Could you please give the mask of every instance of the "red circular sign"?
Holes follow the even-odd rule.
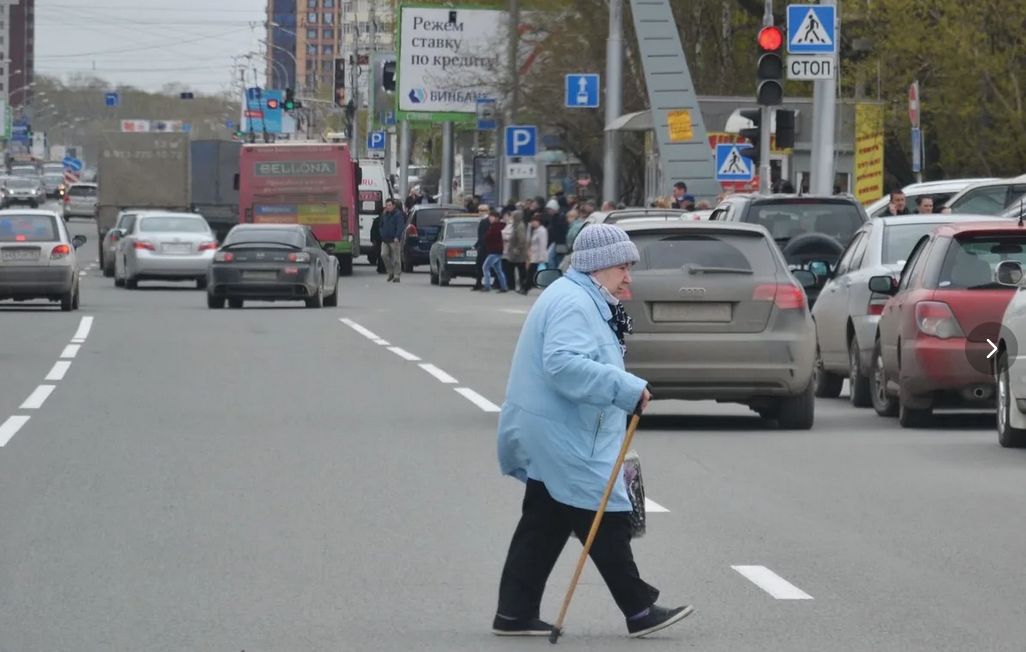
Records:
[[[919,103],[919,92],[918,83],[914,82],[909,89],[908,96],[909,104],[908,111],[910,122],[913,127],[919,127],[920,110]]]

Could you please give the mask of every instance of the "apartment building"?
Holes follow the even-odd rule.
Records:
[[[393,48],[394,32],[391,1],[385,0],[268,0],[269,17],[267,35],[268,48],[266,85],[272,88],[291,87],[300,92],[314,92],[320,87],[333,85],[334,58],[353,51],[356,46],[364,53],[374,49],[371,39],[371,14],[373,10],[377,27],[377,50],[387,50]],[[366,75],[361,75],[361,86],[366,87]]]

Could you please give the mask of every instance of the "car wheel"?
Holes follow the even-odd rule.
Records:
[[[886,378],[883,366],[881,342],[877,339],[875,343],[873,355],[873,364],[870,377],[870,390],[872,406],[878,415],[882,417],[893,417],[898,415],[898,402],[896,398],[889,395],[886,388]]]
[[[241,309],[244,303],[242,299],[228,298],[227,303],[228,307],[232,309]]]
[[[433,266],[430,270],[430,285],[440,285],[440,279],[439,274],[435,272]]]
[[[74,291],[72,310],[76,311],[80,309],[80,285],[76,283]]]
[[[899,425],[904,428],[920,428],[927,427],[931,423],[933,408],[912,408],[908,406],[905,392],[899,392],[899,406],[898,415]]]
[[[208,308],[213,309],[223,309],[225,305],[225,298],[221,297],[216,297],[208,293],[207,296],[207,304]]]
[[[873,403],[869,379],[861,370],[860,349],[857,338],[853,335],[849,348],[849,371],[850,401],[853,407],[860,408],[871,407]]]
[[[776,412],[776,418],[779,428],[785,430],[810,430],[814,424],[815,402],[815,387],[811,381],[804,391],[798,395],[784,398],[779,401]]]
[[[446,271],[444,267],[441,267],[439,273],[439,286],[449,286],[451,281],[451,277]]]
[[[72,311],[74,304],[74,294],[75,290],[73,285],[72,288],[60,298],[60,305],[61,311],[67,312]]]
[[[114,265],[111,261],[110,263],[104,261],[100,263],[103,270],[103,277],[110,278],[114,276]]]
[[[333,289],[330,295],[324,297],[323,302],[324,307],[338,307],[338,279],[336,278],[335,284]]]
[[[138,281],[133,278],[126,278],[124,281],[125,288],[133,290],[138,288]]]
[[[315,309],[323,307],[323,277],[322,277],[315,294],[310,298],[305,300],[306,307]]]
[[[997,362],[997,427],[999,444],[1005,448],[1021,448],[1026,447],[1026,429],[1017,428],[1011,425],[1011,409],[1018,411],[1018,407],[1013,405],[1014,400],[1011,391],[1007,352],[1002,350]]]
[[[828,371],[824,368],[819,347],[817,345],[815,363],[813,375],[814,396],[818,398],[837,398],[840,394],[842,389],[844,378],[834,373]]]

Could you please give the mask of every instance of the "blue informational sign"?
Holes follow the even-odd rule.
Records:
[[[119,102],[119,93],[115,92],[106,92],[105,95],[105,105],[108,107],[114,107],[118,106]]]
[[[191,131],[191,123],[183,123],[182,126],[182,132],[186,132],[186,133]]]
[[[264,131],[277,134],[282,133],[284,112],[283,108],[284,94],[283,90],[265,89],[256,87],[246,89],[246,111],[241,123],[241,131],[262,134]]]
[[[600,79],[599,74],[567,74],[565,85],[565,108],[598,108],[600,103],[599,95]]]
[[[744,182],[751,181],[754,177],[754,166],[752,161],[741,154],[742,145],[734,143],[716,144],[716,180],[722,182]]]
[[[912,128],[911,133],[912,139],[911,137],[912,168],[914,173],[918,173],[922,171],[922,141],[920,128]]]
[[[16,143],[28,145],[29,141],[29,124],[26,118],[21,117],[13,121],[11,129],[11,134],[10,141]]]
[[[491,131],[497,129],[496,106],[496,100],[488,98],[479,98],[476,102],[477,131]]]
[[[367,142],[367,151],[375,151],[384,150],[386,145],[386,131],[373,131],[368,133]]]
[[[836,35],[836,18],[835,5],[787,5],[787,52],[791,54],[837,54],[838,50]]]
[[[509,126],[505,128],[505,155],[508,157],[535,157],[537,154],[538,143],[537,130],[537,126]]]
[[[383,126],[393,126],[397,123],[395,114],[394,110],[381,111],[381,117],[380,121]]]
[[[231,129],[235,128],[234,127],[234,121],[230,119],[226,119],[225,124],[226,128]]]
[[[72,157],[68,156],[63,159],[62,162],[64,168],[73,172],[79,172],[84,168],[83,162],[79,159]]]

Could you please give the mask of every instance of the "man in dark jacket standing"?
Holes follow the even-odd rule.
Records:
[[[388,274],[387,281],[398,283],[401,275],[401,248],[400,240],[405,223],[404,213],[398,208],[393,200],[389,199],[386,203],[384,212],[382,216],[380,229],[381,243],[381,256]]]
[[[472,288],[472,291],[482,291],[485,289],[483,285],[483,270],[485,261],[488,255],[486,244],[486,235],[491,225],[489,217],[487,215],[479,221],[477,233],[475,269],[475,284]]]

